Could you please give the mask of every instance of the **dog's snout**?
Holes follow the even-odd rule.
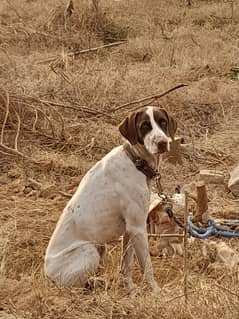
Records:
[[[157,143],[159,153],[163,153],[168,151],[169,150],[168,147],[168,142],[164,140],[163,141],[159,141],[158,144]]]

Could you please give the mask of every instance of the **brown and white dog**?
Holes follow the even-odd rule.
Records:
[[[150,194],[150,181],[141,171],[137,169],[131,157],[137,157],[146,161],[148,166],[155,170],[160,154],[169,151],[171,138],[173,139],[177,126],[173,118],[164,110],[154,107],[147,107],[131,113],[119,124],[119,131],[127,141],[127,153],[123,145],[116,147],[89,170],[82,180],[76,192],[66,206],[58,222],[47,248],[44,268],[46,276],[60,286],[73,286],[84,287],[90,276],[96,272],[99,264],[103,245],[116,239],[123,235],[123,269],[124,281],[127,288],[131,289],[133,285],[131,274],[131,267],[133,252],[135,251],[141,270],[148,284],[152,289],[157,290],[158,286],[154,278],[152,266],[149,252],[146,221],[148,213]]]

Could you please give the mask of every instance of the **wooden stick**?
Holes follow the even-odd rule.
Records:
[[[20,131],[21,123],[20,117],[18,113],[15,111],[15,112],[17,119],[18,122],[16,135],[15,138],[15,150],[18,151],[18,140]]]
[[[184,234],[154,234],[148,233],[148,237],[157,237],[155,238],[162,237],[160,238],[169,237],[184,237]],[[123,236],[122,236],[118,239],[116,239],[110,242],[111,243],[118,242],[122,240],[123,238]],[[65,193],[61,191],[58,192],[64,196],[68,197],[68,193]]]
[[[60,107],[67,108],[75,110],[80,111],[94,115],[103,115],[110,118],[114,119],[111,115],[105,112],[103,112],[92,107],[83,106],[75,102],[73,102],[73,104],[78,106],[79,107],[70,106],[72,105],[67,105],[63,103],[51,101],[43,100],[39,99],[39,103],[40,102],[44,104],[48,104]],[[36,100],[37,102],[37,99]]]
[[[186,84],[180,84],[162,93],[153,95],[137,100],[126,103],[117,107],[110,111],[114,112],[122,109],[128,106],[143,102],[152,99],[157,99],[162,97],[175,90],[189,85]]]
[[[119,41],[105,45],[97,47],[86,49],[78,51],[74,51],[70,52],[67,53],[66,56],[71,57],[75,57],[79,55],[91,52],[93,52],[97,51],[101,49],[109,48],[115,46],[116,46],[127,43],[125,42],[127,41]],[[44,60],[41,60],[37,62],[38,64],[47,63],[53,62],[59,58],[59,56],[53,56],[49,58]]]
[[[148,236],[149,237],[154,237],[158,238],[158,237],[162,238],[173,237],[184,237],[184,234],[153,234],[149,233]]]
[[[214,283],[216,287],[217,287],[228,292],[234,296],[237,296],[235,297],[239,298],[239,294],[235,293],[237,292],[232,291],[229,289],[225,287],[220,285],[221,284]]]
[[[9,152],[8,155],[16,155],[21,157],[26,160],[35,161],[29,158],[25,155],[19,151],[1,143],[0,142],[0,147],[2,147],[5,151],[5,152]],[[4,153],[6,154],[8,153]]]
[[[196,183],[197,194],[197,198],[196,202],[197,204],[197,208],[195,216],[193,218],[193,222],[197,222],[206,223],[208,219],[208,200],[206,186],[204,181],[200,181]]]
[[[78,51],[75,51],[67,53],[67,56],[74,56],[74,57],[78,55],[83,54],[90,52],[98,51],[98,50],[111,47],[121,45],[121,44],[125,44],[127,42],[125,41],[119,41],[115,42],[101,46],[87,49],[82,50]]]
[[[25,102],[28,98],[29,99],[37,103],[41,103],[48,106],[55,106],[64,108],[69,109],[75,110],[79,112],[83,112],[96,116],[96,115],[100,115],[108,117],[114,120],[116,119],[111,115],[105,112],[99,110],[92,107],[83,106],[79,104],[76,102],[72,102],[75,106],[65,104],[61,102],[50,101],[48,100],[44,100],[30,96],[24,96],[24,98],[14,95],[12,95],[11,98],[15,100],[19,101],[19,103],[27,103]],[[30,104],[29,102],[29,106],[31,106]],[[26,99],[25,100],[25,101],[22,100]]]
[[[184,294],[180,295],[179,295],[165,301],[166,303],[170,302],[170,303],[175,300],[180,298],[184,297]],[[196,290],[192,290],[194,291],[190,291],[190,294],[196,293],[198,291]]]
[[[186,306],[188,303],[188,195],[186,191],[185,194],[185,204],[184,223],[184,292]]]
[[[61,191],[58,191],[58,193],[65,197],[70,198],[74,195],[72,194]]]
[[[6,93],[6,101],[3,96],[3,98],[5,101],[6,107],[6,111],[3,122],[2,127],[0,140],[0,144],[3,145],[3,141],[4,133],[5,126],[8,118],[9,112],[9,95],[7,91]]]

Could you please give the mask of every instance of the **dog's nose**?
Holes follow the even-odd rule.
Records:
[[[168,142],[164,141],[160,141],[159,143],[158,141],[158,149],[159,153],[163,153],[168,151]]]

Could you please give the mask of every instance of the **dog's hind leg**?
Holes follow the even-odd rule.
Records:
[[[71,249],[60,254],[53,255],[47,256],[45,263],[45,272],[46,276],[59,286],[66,287],[85,287],[87,283],[89,278],[95,274],[99,265],[100,259],[100,255],[97,249],[94,244],[87,242],[83,242]]]

